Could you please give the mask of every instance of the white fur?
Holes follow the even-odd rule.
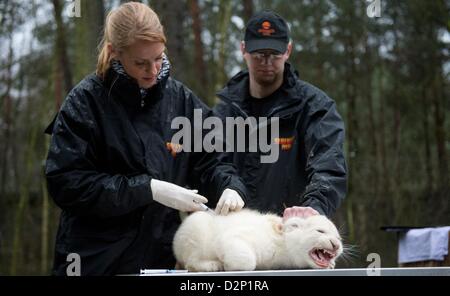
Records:
[[[342,244],[338,231],[332,222],[325,217],[317,215],[306,218],[292,217],[283,224],[281,217],[271,214],[262,214],[258,212],[249,210],[243,210],[224,216],[218,216],[205,212],[197,212],[192,214],[185,219],[175,235],[173,243],[174,254],[179,264],[190,271],[253,270],[309,268],[334,268],[335,260],[342,252]],[[318,248],[323,249],[334,250],[335,257],[329,261],[328,266],[321,266],[316,264],[310,255],[311,251]],[[317,230],[325,232],[321,233]]]

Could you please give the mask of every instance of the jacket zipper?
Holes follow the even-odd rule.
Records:
[[[108,97],[109,99],[112,90],[115,84],[119,77],[120,76],[116,76],[113,82],[112,83],[108,93]]]
[[[240,113],[246,118],[250,117],[249,116],[238,104],[230,99],[229,99],[223,95],[222,94],[218,94],[219,97],[223,100],[230,104]]]
[[[230,104],[243,115],[245,116],[245,118],[249,117],[249,115],[235,102],[221,94],[218,94],[219,97]],[[299,104],[296,102],[285,106],[279,106],[273,109],[267,116],[269,119],[269,117],[273,117],[279,110],[287,109],[290,107]]]

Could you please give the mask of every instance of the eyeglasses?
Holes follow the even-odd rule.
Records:
[[[262,62],[267,60],[271,62],[275,62],[279,60],[283,57],[284,53],[274,52],[257,52],[250,53],[250,56],[255,60],[259,62]]]

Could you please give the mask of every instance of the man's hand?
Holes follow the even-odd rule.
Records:
[[[223,192],[219,200],[215,209],[216,213],[222,215],[226,215],[231,211],[238,211],[242,209],[245,203],[244,202],[240,195],[234,190],[226,188]]]
[[[303,207],[293,206],[295,207],[290,207],[285,209],[283,215],[283,222],[292,217],[299,217],[306,218],[315,215],[320,215],[319,212],[314,209],[310,207]]]
[[[200,204],[206,203],[208,200],[204,197],[198,194],[197,195],[197,190],[189,190],[185,188],[172,183],[167,182],[154,179],[152,179],[150,183],[153,197],[154,200],[168,207],[184,212],[190,212],[203,210]]]

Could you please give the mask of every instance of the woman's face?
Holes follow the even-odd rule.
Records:
[[[116,51],[112,50],[113,57],[121,62],[127,74],[137,80],[138,83],[141,88],[149,88],[155,85],[157,81],[157,76],[162,66],[163,56],[165,45],[161,42],[154,42],[141,40],[137,40],[136,42],[120,51]]]

